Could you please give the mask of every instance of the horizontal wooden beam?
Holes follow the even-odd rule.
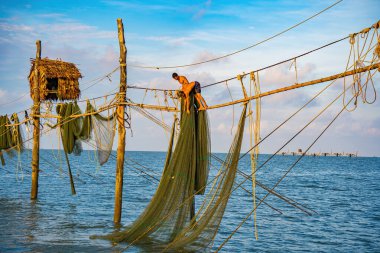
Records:
[[[224,107],[240,103],[248,102],[248,101],[267,96],[274,94],[283,92],[295,89],[313,85],[333,80],[360,73],[369,71],[377,68],[380,69],[380,63],[376,63],[378,64],[373,64],[369,66],[364,67],[334,75],[323,78],[318,79],[302,83],[300,83],[284,87],[266,92],[262,93],[242,99],[237,100],[225,103],[215,105],[211,106],[208,107],[208,110],[213,109]]]
[[[173,112],[179,112],[178,108],[166,106],[161,106],[146,104],[133,103],[129,102],[124,102],[119,104],[130,106],[134,106],[139,107],[146,109],[158,110],[162,111]]]

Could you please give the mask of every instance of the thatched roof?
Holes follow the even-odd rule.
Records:
[[[60,60],[53,60],[46,58],[42,59],[40,59],[38,64],[38,68],[40,75],[44,75],[47,78],[59,78],[74,79],[78,79],[82,77],[82,76],[75,64],[67,62],[64,62]],[[32,72],[33,72],[35,63],[35,59],[31,59],[32,66],[30,71],[29,78]]]
[[[39,88],[38,86],[40,100],[69,100],[78,99],[80,95],[80,92],[78,79],[82,77],[81,73],[80,73],[75,64],[58,60],[53,60],[46,58],[39,60],[38,64]],[[31,67],[29,77],[28,77],[30,85],[31,97],[34,98],[34,94],[33,92],[35,84],[35,70],[35,59],[31,59],[32,66]],[[59,85],[52,90],[47,83],[52,82],[52,78],[56,82],[55,86]]]

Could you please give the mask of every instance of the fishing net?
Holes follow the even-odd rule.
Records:
[[[24,150],[22,132],[20,127],[20,123],[18,117],[15,112],[10,118],[6,115],[0,117],[0,158],[3,165],[5,164],[3,153],[4,150],[9,156],[13,156],[15,152],[19,153]]]
[[[116,120],[115,113],[105,117],[99,114],[95,114],[92,118],[94,133],[94,138],[96,143],[97,151],[97,156],[100,166],[107,162],[110,155],[112,151],[113,142],[116,130]]]
[[[124,231],[120,231],[104,236],[92,236],[93,239],[98,238],[111,240],[115,242],[126,242],[137,245],[148,251],[191,251],[207,248],[214,239],[224,212],[235,177],[243,134],[246,108],[244,107],[237,132],[227,157],[216,178],[212,181],[212,185],[196,215],[192,216],[192,208],[195,195],[204,191],[207,181],[210,146],[209,141],[207,115],[205,111],[197,113],[192,105],[189,114],[182,113],[181,118],[180,131],[176,145],[173,151],[173,144],[174,128],[172,131],[170,143],[162,176],[157,189],[150,202],[140,216],[129,226]],[[194,104],[192,96],[190,104]]]
[[[207,113],[206,111],[198,111],[198,113],[195,113],[196,125],[196,163],[195,186],[195,190],[198,195],[203,195],[205,191],[209,172],[210,162],[210,154],[211,150],[209,134],[209,123]]]
[[[71,116],[80,115],[81,111],[78,105],[75,103],[69,102],[71,103],[62,103],[57,105],[56,109],[57,113],[60,117],[58,120],[58,124],[60,127],[60,131],[62,138],[63,147],[65,152],[69,154],[73,153],[79,155],[82,150],[80,142],[82,130],[83,122],[83,118],[79,117],[71,118]]]
[[[73,153],[77,155],[81,154],[82,150],[82,146],[81,141],[89,142],[92,137],[95,141],[97,150],[97,156],[99,164],[102,165],[107,161],[111,153],[116,129],[116,113],[114,111],[107,116],[103,116],[93,107],[89,101],[87,101],[86,110],[84,116],[76,102],[64,103],[58,104],[56,108],[57,113],[60,117],[55,126],[47,125],[52,128],[60,127],[60,131],[62,138],[63,147],[65,152],[69,154]],[[94,136],[91,135],[94,131]]]
[[[205,251],[210,247],[215,237],[217,232],[230,196],[237,170],[243,136],[246,114],[246,104],[243,109],[235,136],[225,160],[222,165],[213,181],[210,189],[206,195],[205,199],[189,226],[185,227],[177,234],[175,238],[164,247],[162,251],[176,252],[181,251],[192,252]]]

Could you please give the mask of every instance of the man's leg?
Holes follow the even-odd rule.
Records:
[[[189,115],[190,113],[190,99],[189,94],[186,95],[185,104],[186,111]]]
[[[203,102],[204,107],[207,109],[208,106],[206,102],[201,94],[199,94],[202,102]]]
[[[202,98],[201,94],[197,93],[196,92],[195,97],[199,105],[198,111],[199,110],[204,110],[206,109],[202,103]]]

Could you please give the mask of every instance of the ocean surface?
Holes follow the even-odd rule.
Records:
[[[258,241],[254,236],[254,224],[252,215],[224,246],[220,252],[380,252],[380,158],[316,157],[305,157],[292,169],[288,175],[275,189],[280,194],[297,202],[304,212],[271,194],[265,201],[267,205],[260,205],[257,210]],[[113,217],[115,168],[115,160],[113,156],[102,168],[95,164],[93,151],[83,151],[81,156],[69,155],[77,193],[75,196],[71,195],[70,184],[63,152],[49,150],[41,150],[41,157],[38,201],[30,201],[30,151],[23,153],[21,158],[4,156],[8,165],[0,167],[0,252],[123,252],[127,244],[112,245],[109,241],[88,239],[90,235],[114,232]],[[165,152],[127,152],[124,181],[122,224],[127,226],[143,211],[157,187],[165,158]],[[216,250],[220,245],[249,213],[253,208],[252,197],[244,189],[240,188],[232,194],[212,249]],[[295,156],[276,156],[258,172],[256,177],[261,183],[271,188],[299,157]],[[248,155],[239,163],[239,169],[249,175],[250,169]],[[267,193],[258,186],[255,192],[260,199]],[[249,179],[243,185],[246,190],[251,190],[252,186]],[[138,247],[131,247],[126,252],[143,252]],[[265,161],[270,155],[260,155],[259,164]],[[235,182],[241,182],[244,178],[239,173]],[[217,171],[213,166],[210,172],[210,179]],[[197,206],[203,200],[197,197]],[[146,175],[142,171],[151,175],[156,179]],[[215,154],[223,158],[224,154]],[[220,165],[213,160],[215,166]]]

